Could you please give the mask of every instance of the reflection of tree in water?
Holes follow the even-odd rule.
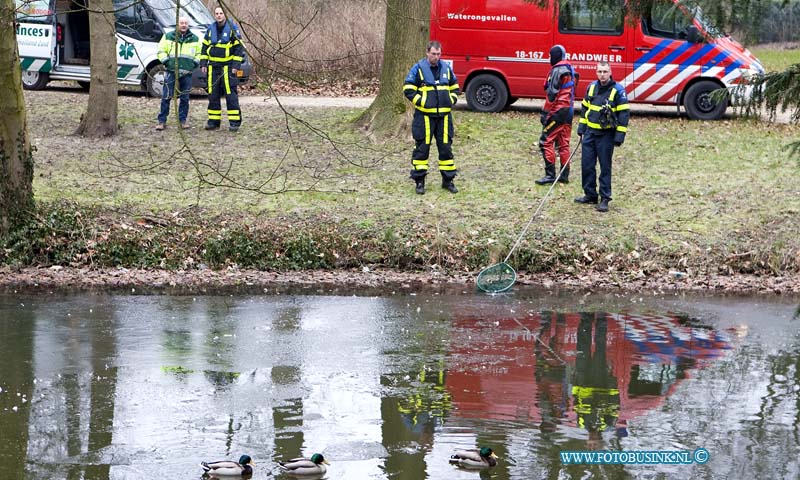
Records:
[[[3,331],[0,335],[0,386],[3,390],[0,394],[0,457],[3,461],[2,467],[3,471],[2,476],[8,478],[23,478],[26,466],[28,443],[31,402],[21,403],[21,398],[32,399],[34,390],[34,350],[33,332],[36,322],[32,310],[9,307],[7,313],[4,306],[0,306],[0,323],[3,327]],[[17,307],[18,302],[12,302],[13,307]]]

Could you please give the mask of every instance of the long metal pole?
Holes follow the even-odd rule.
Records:
[[[558,175],[545,195],[540,202],[536,210],[518,237],[515,243],[502,263],[506,263],[516,248],[517,248],[528,229],[542,208],[553,189],[560,178],[564,170],[570,165],[571,161],[581,144],[579,142],[578,146],[574,149],[566,162],[559,171]]]

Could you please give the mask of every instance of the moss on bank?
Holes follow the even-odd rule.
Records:
[[[502,259],[520,232],[496,228],[489,239],[478,232],[450,228],[435,230],[422,223],[396,224],[368,224],[338,217],[312,216],[282,216],[267,218],[210,215],[205,211],[163,212],[156,216],[131,216],[99,207],[89,208],[70,202],[40,203],[38,215],[28,226],[3,240],[0,263],[15,266],[60,266],[103,268],[115,267],[176,270],[235,267],[245,269],[280,271],[382,267],[405,271],[421,271],[432,268],[453,272],[473,272]],[[527,236],[510,260],[517,270],[526,272],[583,275],[593,272],[613,275],[624,281],[676,270],[709,274],[739,274],[782,275],[800,272],[800,244],[793,221],[775,221],[763,231],[744,230],[723,238],[697,237],[695,242],[658,242],[638,232],[609,239],[603,231],[585,228],[578,231],[568,227],[536,231]]]

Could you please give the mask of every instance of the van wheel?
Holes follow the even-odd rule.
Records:
[[[721,88],[717,83],[709,81],[700,81],[691,86],[686,92],[683,101],[684,107],[690,119],[699,120],[715,120],[721,118],[727,109],[728,103],[728,98],[727,93],[720,101],[712,97],[712,92]]]
[[[39,90],[44,89],[49,81],[49,74],[41,72],[35,71],[28,71],[26,70],[21,72],[22,76],[22,85],[24,89],[29,90]]]
[[[509,96],[506,102],[505,108],[507,108],[512,105],[516,102],[518,101],[519,97],[511,96]]]
[[[469,82],[466,93],[467,102],[470,109],[480,112],[498,112],[502,110],[506,107],[508,96],[508,91],[506,85],[501,79],[494,75],[488,74],[482,74],[477,76]]]
[[[148,96],[157,98],[161,98],[164,86],[165,68],[163,64],[156,64],[147,71],[147,75],[145,81],[145,89]]]

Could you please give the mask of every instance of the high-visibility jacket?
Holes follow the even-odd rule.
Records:
[[[160,62],[165,65],[167,71],[174,71],[177,62],[180,76],[191,74],[200,62],[201,46],[199,38],[189,30],[183,35],[176,30],[163,35],[158,45],[158,51],[157,56]]]
[[[450,113],[460,91],[457,79],[449,64],[438,60],[438,75],[434,76],[433,69],[427,58],[423,58],[411,68],[405,80],[403,88],[404,95],[409,99],[418,111],[426,115],[439,116],[444,116]]]
[[[226,65],[238,70],[244,60],[244,47],[241,41],[241,34],[238,28],[231,21],[226,21],[224,25],[220,28],[216,22],[208,26],[202,43],[201,66],[205,66],[209,64],[222,66]]]
[[[591,83],[582,102],[581,117],[579,121],[578,135],[583,135],[589,129],[600,131],[615,131],[614,143],[621,145],[624,141],[630,116],[629,103],[623,86],[611,79],[603,86],[598,80]]]

